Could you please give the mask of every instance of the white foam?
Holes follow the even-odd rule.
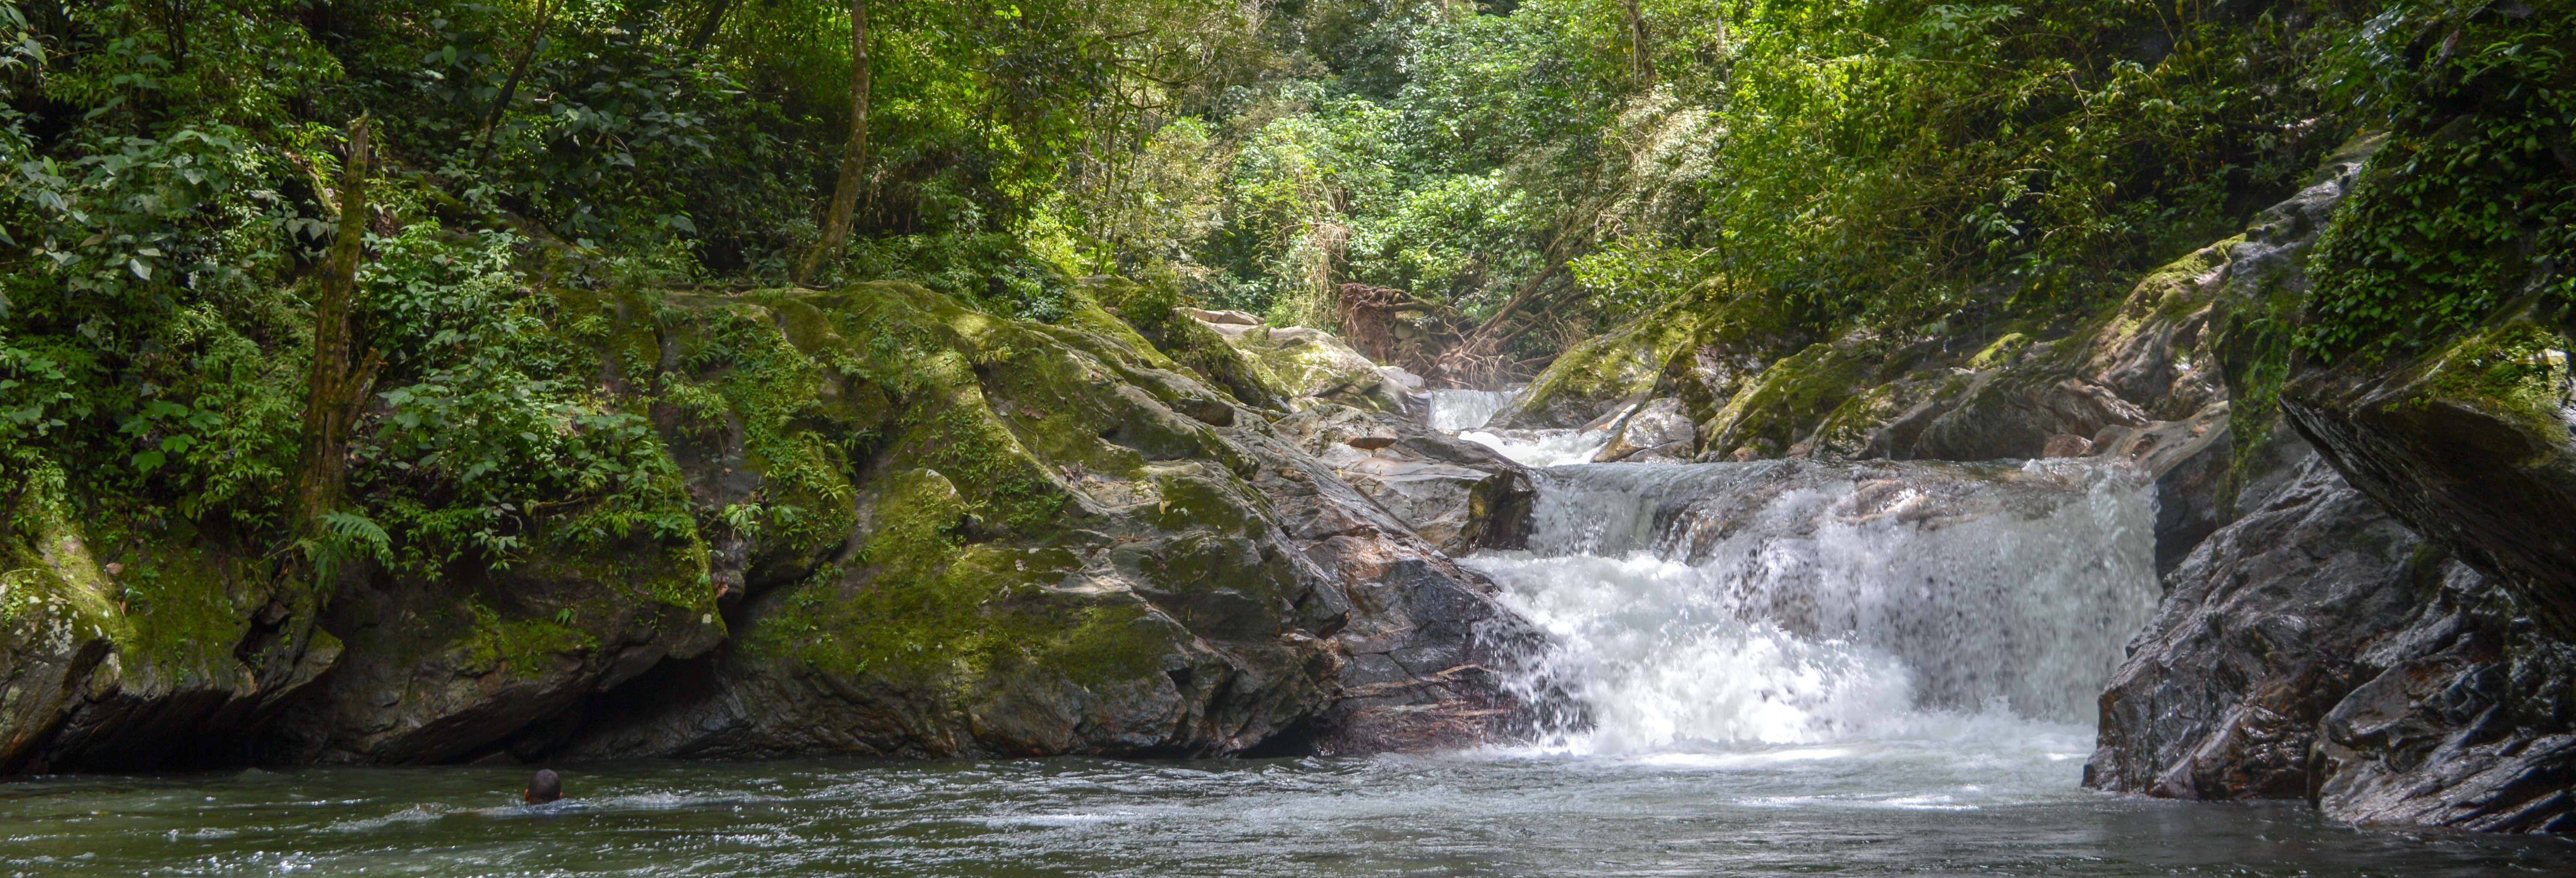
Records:
[[[1430,403],[1426,419],[1427,425],[1433,429],[1454,432],[1485,427],[1490,419],[1514,398],[1515,392],[1441,389],[1427,391]]]
[[[1504,433],[1476,430],[1458,433],[1459,438],[1488,446],[1509,459],[1524,466],[1541,468],[1590,462],[1608,443],[1611,434],[1606,430],[1583,431],[1573,430],[1517,430]]]
[[[2152,565],[2153,497],[2129,480],[2104,473],[1942,465],[1771,464],[1597,465],[1552,469],[1542,477],[1531,552],[1487,552],[1466,561],[1503,585],[1505,600],[1547,632],[1554,646],[1521,683],[1530,689],[1561,688],[1581,703],[1588,723],[1571,725],[1547,745],[1559,752],[1603,755],[1731,751],[1748,747],[1866,741],[1964,740],[1978,753],[2014,752],[2013,761],[2048,762],[2089,745],[2092,702],[2159,595]]]

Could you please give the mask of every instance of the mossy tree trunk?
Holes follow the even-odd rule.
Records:
[[[839,254],[847,240],[863,180],[864,161],[867,147],[870,87],[870,66],[868,50],[868,0],[850,0],[852,65],[850,129],[840,164],[838,179],[822,238],[807,255],[799,269],[796,280],[801,284],[811,280],[825,261]]]
[[[357,357],[353,309],[356,296],[355,273],[362,257],[367,211],[366,175],[370,159],[367,118],[362,116],[350,126],[347,154],[338,195],[339,225],[315,286],[313,351],[307,407],[304,416],[304,443],[297,472],[295,507],[297,527],[311,535],[321,517],[339,505],[346,477],[346,451],[350,433],[382,359],[373,351]]]

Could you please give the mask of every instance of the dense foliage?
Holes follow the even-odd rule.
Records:
[[[2252,210],[2294,189],[2321,154],[2361,128],[2393,128],[2406,146],[2366,185],[2350,230],[2330,242],[2312,350],[2330,355],[2372,339],[2463,325],[2527,288],[2567,295],[2570,96],[2565,3],[2272,2],[1736,0],[867,0],[871,111],[855,237],[819,281],[908,278],[991,311],[1051,321],[1074,309],[1078,275],[1123,273],[1165,300],[1262,311],[1275,321],[1336,324],[1346,283],[1391,291],[1434,346],[1474,335],[1499,347],[1497,379],[1527,373],[1570,342],[1679,299],[1764,315],[1792,336],[1937,334],[1955,327],[2070,319],[2146,268],[2239,227]],[[334,228],[344,132],[363,113],[380,131],[358,304],[363,343],[385,356],[352,456],[353,533],[421,571],[463,560],[506,564],[532,540],[749,526],[689,505],[644,412],[619,410],[567,341],[595,342],[589,316],[559,313],[562,290],[736,289],[783,282],[820,227],[852,114],[850,6],[815,0],[151,0],[0,0],[0,491],[65,480],[135,520],[273,540],[290,529],[283,488],[296,461],[316,269]],[[692,388],[672,387],[656,403],[686,411]]]
[[[2354,193],[2352,205],[2319,248],[2312,318],[2302,329],[2300,348],[2315,357],[2412,352],[2522,299],[2554,310],[2576,304],[2576,56],[2576,5],[2557,0],[2532,4],[2394,5],[2371,20],[2349,47],[2354,75],[2338,85],[2343,97],[2392,135],[2392,143]]]

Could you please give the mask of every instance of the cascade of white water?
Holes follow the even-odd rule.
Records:
[[[1523,684],[1567,691],[1584,706],[1587,722],[1556,743],[1583,752],[1638,752],[1762,742],[1791,743],[1916,736],[1928,724],[2049,722],[2090,723],[2093,699],[2160,595],[2152,564],[2153,495],[2123,473],[2065,461],[1983,465],[1774,461],[1746,464],[1562,466],[1543,471],[1530,551],[1485,553],[1467,561],[1504,585],[1507,600],[1550,633],[1556,644]]]
[[[1453,432],[1480,429],[1514,397],[1514,392],[1467,390],[1436,389],[1427,391],[1430,401],[1426,422],[1433,429]]]

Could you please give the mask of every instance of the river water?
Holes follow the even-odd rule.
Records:
[[[2078,782],[2094,741],[2091,701],[2159,595],[2149,559],[2153,505],[2124,475],[2071,464],[1572,464],[1544,470],[1531,548],[1470,557],[1554,643],[1520,685],[1574,696],[1566,720],[1536,741],[1464,752],[1380,757],[1130,762],[1079,758],[940,762],[625,763],[566,767],[571,806],[514,807],[521,768],[309,769],[182,776],[43,778],[0,786],[0,874],[31,876],[391,875],[396,876],[952,876],[2344,875],[2365,876],[2576,875],[2576,845],[2557,839],[2358,829],[2327,824],[2302,804],[2186,804],[2088,792]],[[1465,433],[1533,457],[1560,453],[1513,444],[1565,438]]]

